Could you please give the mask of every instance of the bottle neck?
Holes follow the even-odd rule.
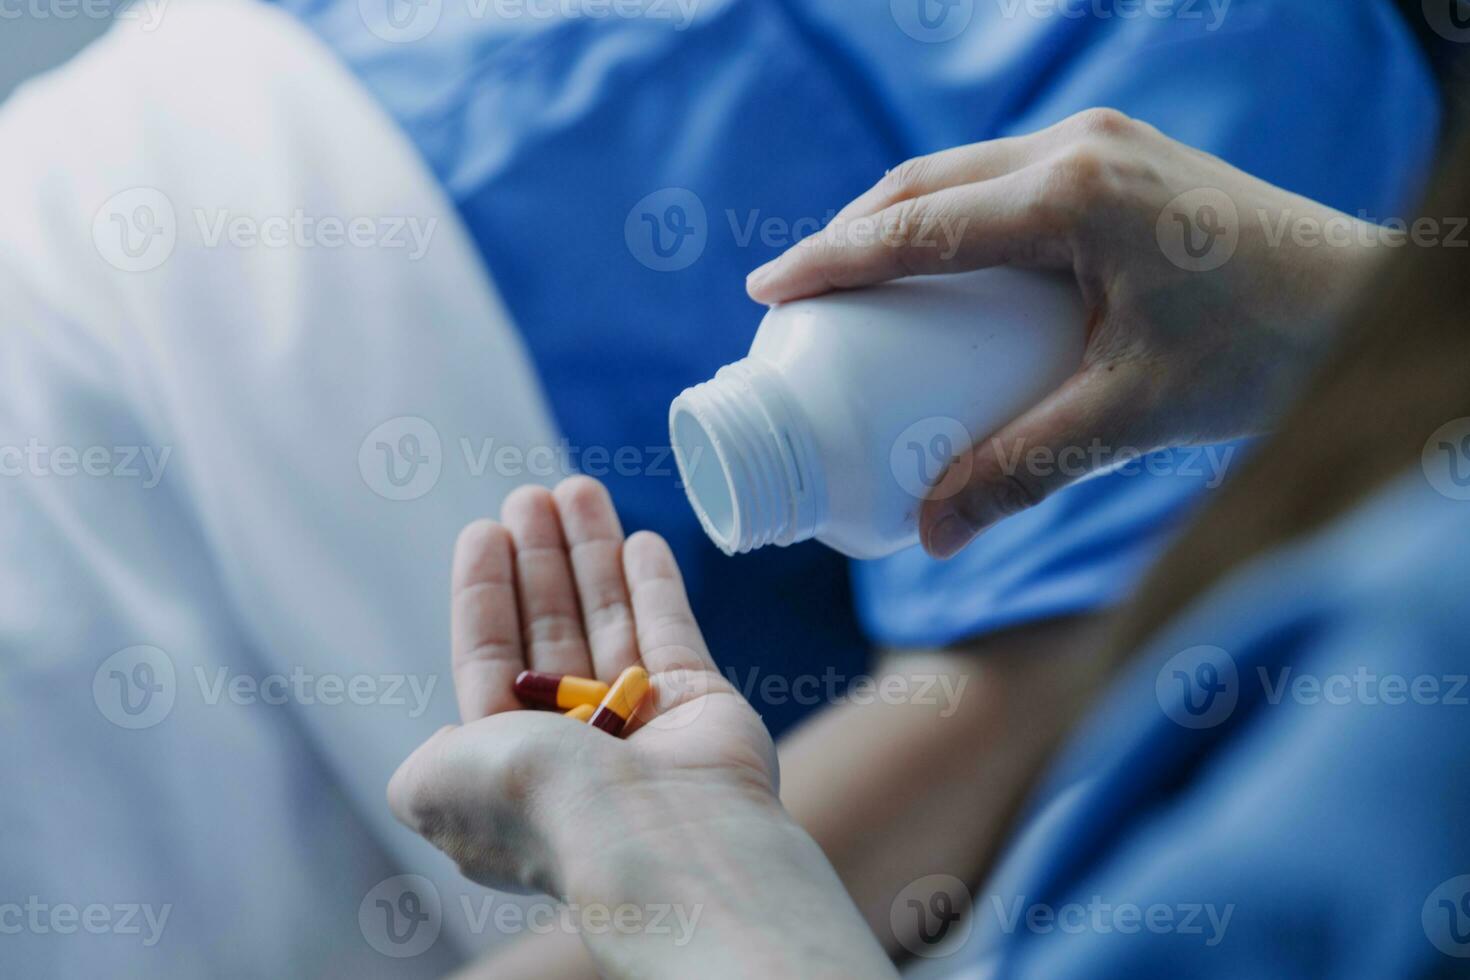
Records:
[[[705,531],[726,554],[744,553],[771,543],[785,546],[815,536],[823,516],[825,497],[822,476],[809,426],[779,373],[767,363],[751,356],[722,368],[712,380],[684,390],[670,406],[671,439],[681,479],[690,501]]]

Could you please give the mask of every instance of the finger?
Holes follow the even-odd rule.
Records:
[[[838,212],[835,220],[874,214],[899,202],[927,195],[949,187],[993,179],[1015,171],[1035,161],[1044,148],[1045,132],[997,139],[948,149],[908,160],[887,172],[881,180]]]
[[[670,547],[659,535],[644,531],[635,534],[626,541],[623,552],[623,562],[632,603],[639,647],[644,664],[652,675],[681,670],[714,670],[715,666],[689,605],[683,581]]]
[[[1071,256],[1060,226],[1038,202],[1042,168],[1029,168],[989,181],[945,189],[893,205],[869,216],[833,223],[754,274],[747,289],[756,301],[774,303],[916,275],[958,272],[1001,265],[1069,267]]]
[[[513,692],[514,677],[525,667],[516,597],[512,538],[506,528],[492,521],[482,519],[467,526],[460,534],[455,547],[451,587],[451,624],[452,674],[461,717],[467,723],[490,714],[519,707]]]
[[[610,496],[602,483],[585,476],[575,476],[560,482],[554,493],[571,560],[571,565],[593,668],[593,676],[609,683],[638,659],[637,641],[622,561],[624,534]]]
[[[958,552],[982,530],[1001,519],[1028,508],[1128,451],[1146,452],[1159,447],[1140,436],[1147,397],[1147,373],[1141,366],[1107,364],[1083,369],[1040,404],[973,447],[950,467],[968,475],[956,491],[947,475],[921,509],[920,536],[929,554],[944,559]]]
[[[592,669],[564,536],[553,495],[544,487],[528,485],[511,492],[502,506],[502,520],[513,536],[522,639],[528,669],[588,677]]]

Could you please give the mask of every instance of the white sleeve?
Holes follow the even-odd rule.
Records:
[[[0,333],[0,737],[10,749],[0,764],[0,922],[7,966],[31,976],[432,976],[495,937],[483,918],[483,894],[388,814],[382,792],[398,761],[456,713],[447,667],[447,562],[459,526],[488,513],[517,482],[553,479],[560,461],[518,453],[559,444],[523,348],[452,207],[405,139],[325,49],[282,12],[247,0],[196,0],[170,6],[158,23],[127,19],[66,67],[21,89],[0,112]],[[91,904],[110,909],[110,929],[65,928],[67,905],[101,923]],[[388,916],[419,909],[395,929]]]

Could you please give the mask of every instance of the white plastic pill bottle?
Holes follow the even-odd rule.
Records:
[[[880,558],[918,543],[918,512],[925,497],[959,490],[966,474],[955,472],[939,481],[955,457],[1032,406],[1078,370],[1085,340],[1087,314],[1072,277],[1001,268],[944,276],[927,276],[777,305],[762,320],[748,356],[719,370],[713,379],[682,391],[670,408],[671,442],[685,491],[705,531],[726,554],[743,553],[772,543],[784,546],[814,538],[853,558]]]

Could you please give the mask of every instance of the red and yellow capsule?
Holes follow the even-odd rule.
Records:
[[[608,695],[609,685],[589,678],[525,670],[519,674],[514,683],[515,694],[526,706],[565,711],[585,705],[595,707]]]
[[[591,719],[596,709],[594,705],[590,704],[583,704],[564,712],[565,716],[579,722],[586,722]]]
[[[615,736],[620,735],[650,691],[649,673],[641,666],[635,665],[627,668],[620,674],[590,720],[589,724]]]

